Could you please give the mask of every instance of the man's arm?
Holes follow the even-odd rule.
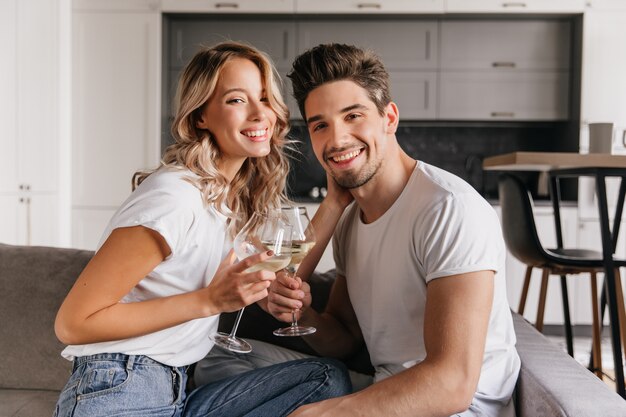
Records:
[[[427,356],[423,362],[354,394],[301,407],[289,416],[295,417],[340,415],[345,416],[386,416],[390,417],[413,416],[447,416],[464,411],[471,403],[480,375],[493,296],[494,276],[493,271],[480,271],[435,279],[428,284],[425,314],[424,337]]]

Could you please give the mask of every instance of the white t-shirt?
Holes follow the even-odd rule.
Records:
[[[337,228],[333,242],[337,273],[346,277],[350,300],[354,309],[375,369],[377,381],[402,371],[422,361],[426,356],[423,334],[427,282],[441,277],[483,270],[496,270],[493,304],[489,324],[481,375],[473,403],[487,416],[514,415],[511,398],[521,363],[515,349],[516,339],[506,294],[505,271],[505,248],[497,215],[490,205],[468,184],[456,176],[431,165],[418,161],[416,167],[402,193],[390,208],[377,220],[369,224],[362,223],[360,210],[355,203],[348,207]]]
[[[102,237],[99,248],[115,228],[141,225],[156,231],[163,237],[169,246],[171,254],[132,289],[120,302],[127,303],[146,300],[190,292],[207,286],[212,279],[220,263],[232,246],[226,230],[226,218],[213,207],[204,207],[199,189],[183,178],[196,176],[190,171],[161,168],[147,178],[142,183],[119,208],[110,221]],[[132,355],[144,355],[170,366],[183,366],[196,362],[205,356],[213,345],[208,336],[216,331],[219,315],[198,319],[146,335],[122,340],[81,345],[70,345],[61,354],[71,361],[74,357],[105,353],[122,353]]]

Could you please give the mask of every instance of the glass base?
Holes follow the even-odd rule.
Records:
[[[316,328],[309,326],[291,326],[283,328],[277,329],[273,331],[273,334],[277,336],[302,336],[312,334],[316,332]]]
[[[228,350],[239,353],[248,353],[252,351],[252,348],[250,344],[244,340],[236,337],[232,337],[228,334],[222,332],[218,332],[211,336],[210,335],[211,340],[217,345]]]

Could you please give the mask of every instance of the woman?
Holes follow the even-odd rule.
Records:
[[[244,273],[247,268],[272,256],[265,252],[235,263],[230,244],[238,226],[247,221],[253,212],[281,205],[288,166],[283,150],[287,128],[287,111],[278,89],[273,68],[267,57],[254,48],[230,41],[197,53],[182,73],[177,92],[177,112],[172,128],[176,142],[166,150],[161,167],[152,173],[136,173],[137,188],[115,213],[103,236],[103,243],[68,294],[57,315],[55,330],[58,338],[68,345],[62,356],[74,361],[72,374],[57,403],[56,416],[179,415],[226,416],[285,415],[300,405],[345,393],[349,390],[344,370],[329,361],[316,359],[286,363],[202,386],[186,397],[186,367],[204,357],[213,345],[208,336],[216,331],[219,315],[264,299],[275,274],[267,271]]]

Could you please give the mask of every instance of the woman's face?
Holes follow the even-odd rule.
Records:
[[[270,142],[277,119],[276,115],[270,106],[260,70],[252,61],[242,58],[234,58],[226,63],[223,67],[214,92],[204,107],[197,127],[208,130],[216,141],[221,153],[219,168],[233,175],[248,157],[262,157],[268,155],[270,151]]]

